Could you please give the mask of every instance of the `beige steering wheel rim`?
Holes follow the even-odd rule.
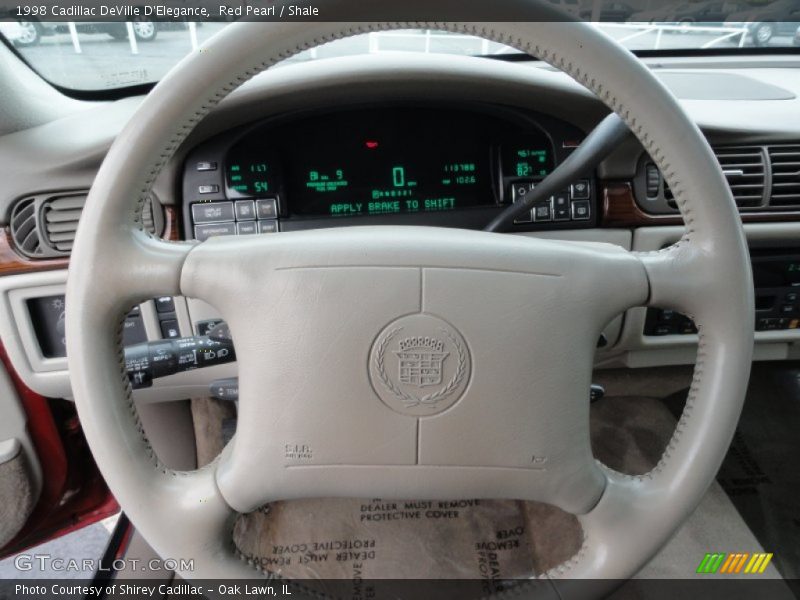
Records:
[[[379,29],[421,27],[473,34],[514,46],[563,70],[593,91],[626,121],[665,174],[685,221],[687,232],[680,242],[660,252],[629,257],[642,267],[649,293],[637,303],[671,306],[693,316],[700,332],[698,362],[687,405],[674,436],[657,468],[643,477],[630,477],[603,470],[606,478],[599,500],[579,517],[586,533],[582,550],[572,559],[546,575],[556,578],[628,579],[652,557],[698,504],[718,469],[737,423],[749,373],[752,352],[753,296],[748,254],[738,214],[724,178],[707,143],[675,99],[636,58],[594,28],[583,24],[534,22],[549,10],[521,0],[502,0],[509,6],[530,11],[530,22],[494,24],[464,23],[325,23],[237,24],[230,26],[179,65],[158,84],[117,139],[98,174],[83,215],[72,256],[67,293],[67,342],[75,400],[88,442],[112,491],[143,536],[164,556],[195,558],[195,571],[186,577],[252,577],[261,575],[235,557],[230,536],[234,513],[221,492],[216,463],[193,473],[174,472],[159,464],[141,428],[121,364],[119,327],[125,310],[136,301],[157,295],[186,293],[193,283],[183,267],[212,252],[212,244],[166,243],[140,231],[141,205],[158,173],[196,124],[227,94],[258,72],[299,51],[330,40]],[[569,593],[569,583],[561,582],[561,591]]]

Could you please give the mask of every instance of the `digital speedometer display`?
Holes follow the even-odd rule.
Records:
[[[471,207],[495,205],[499,202],[491,164],[500,159],[493,119],[483,119],[477,125],[470,112],[397,108],[388,119],[386,110],[353,110],[303,119],[299,122],[248,133],[229,153],[225,164],[228,197],[256,197],[273,194],[281,195],[291,215],[348,216],[446,211]],[[549,147],[543,146],[535,149],[549,157]],[[536,167],[545,164],[536,155]]]

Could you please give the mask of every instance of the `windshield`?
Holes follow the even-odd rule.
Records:
[[[51,22],[31,20],[0,21],[0,32],[44,78],[59,86],[76,90],[97,90],[119,88],[156,82],[180,59],[228,24],[217,22],[192,23],[183,21],[83,22]],[[785,48],[800,45],[800,16],[793,22],[766,20],[768,16],[754,17],[752,5],[734,0],[676,3],[669,8],[640,9],[641,1],[596,3],[586,8],[576,0],[550,0],[566,10],[603,21],[592,23],[632,50],[666,51],[672,50],[721,49],[741,52],[754,47]],[[396,52],[442,53],[464,55],[495,55],[518,53],[514,49],[478,38],[430,30],[402,30],[362,35],[328,44],[293,57],[289,62],[304,61],[347,55]],[[782,5],[795,0],[777,0],[765,7],[780,11]]]

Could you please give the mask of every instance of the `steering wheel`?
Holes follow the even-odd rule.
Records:
[[[754,308],[748,253],[737,210],[723,174],[701,132],[670,93],[633,55],[591,25],[553,22],[548,8],[519,0],[499,0],[498,10],[514,8],[528,23],[235,23],[175,67],[152,91],[110,149],[91,190],[74,244],[67,289],[67,342],[74,396],[86,437],[106,481],[135,526],[161,556],[194,558],[194,571],[181,576],[208,578],[264,576],[236,556],[230,537],[234,516],[279,499],[335,496],[427,499],[510,498],[547,502],[578,515],[585,537],[578,555],[547,574],[555,578],[629,579],[658,551],[698,504],[718,470],[739,417],[750,369]],[[626,122],[664,173],[683,216],[687,231],[678,243],[655,253],[634,253],[604,244],[558,242],[485,232],[419,227],[356,227],[177,243],[154,238],[141,229],[142,205],[157,175],[192,129],[224,97],[255,74],[300,51],[344,36],[408,27],[441,29],[500,41],[554,65],[591,90]],[[240,383],[239,418],[235,438],[210,467],[178,473],[160,464],[141,429],[122,361],[121,330],[124,314],[143,299],[172,294],[204,299],[221,311],[236,343]],[[697,362],[684,413],[659,464],[645,476],[624,476],[596,462],[590,449],[588,396],[596,340],[605,323],[632,306],[670,306],[692,317],[700,331]],[[345,0],[325,5],[331,19],[355,3]]]

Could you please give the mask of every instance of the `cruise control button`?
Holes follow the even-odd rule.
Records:
[[[544,222],[551,221],[553,217],[552,208],[550,201],[544,201],[546,202],[536,204],[533,209],[533,218],[534,222]]]
[[[175,306],[174,302],[173,297],[169,296],[165,296],[163,297],[159,297],[154,300],[157,312],[160,313],[167,313],[175,311]]]
[[[258,221],[259,229],[259,233],[278,233],[278,224],[276,220],[271,220],[269,221]]]
[[[201,161],[196,164],[196,170],[201,172],[210,171],[217,171],[217,162],[209,161]]]
[[[573,201],[571,207],[571,214],[573,220],[589,220],[590,216],[590,204],[588,200],[581,200],[579,201]]]
[[[572,200],[588,200],[590,197],[590,186],[588,180],[581,180],[574,183],[570,186],[570,192]]]
[[[211,237],[230,235],[235,235],[236,232],[235,223],[229,223],[195,225],[194,231],[196,240],[203,241]]]
[[[271,198],[267,199],[256,199],[256,213],[258,219],[275,219],[278,217],[277,202],[277,198]]]
[[[194,223],[198,224],[203,223],[214,223],[232,221],[234,220],[234,211],[232,202],[212,202],[208,203],[196,203],[192,205],[192,216]]]
[[[243,221],[252,220],[256,219],[255,204],[253,200],[239,200],[235,202],[235,215],[237,221]]]
[[[213,184],[209,184],[207,185],[202,185],[198,186],[198,194],[213,194],[219,192],[219,185]]]
[[[255,234],[258,232],[257,225],[256,221],[251,221],[247,222],[241,222],[237,223],[237,235],[246,235]]]

